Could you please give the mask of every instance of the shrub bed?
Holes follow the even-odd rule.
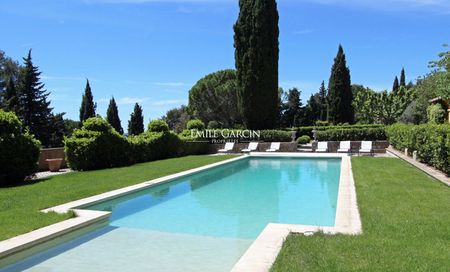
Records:
[[[352,141],[358,141],[369,140],[373,141],[378,140],[385,140],[387,139],[384,127],[378,127],[372,128],[362,128],[340,129],[330,129],[322,131],[317,131],[317,140],[322,141],[343,141],[347,140]]]
[[[448,175],[450,174],[450,125],[447,124],[443,125],[434,125],[430,124],[420,125],[412,125],[396,124],[386,128],[386,132],[388,136],[390,144],[397,149],[402,150],[407,147],[410,152],[417,151],[419,160],[443,171]]]
[[[76,170],[89,170],[109,168],[124,166],[132,164],[186,155],[203,154],[207,153],[208,146],[189,143],[181,139],[175,134],[166,130],[166,124],[161,121],[153,121],[149,126],[149,131],[139,135],[130,136],[127,138],[121,135],[114,130],[111,125],[101,118],[96,117],[85,121],[82,128],[75,130],[71,137],[65,139],[65,151],[68,163],[70,167]]]
[[[23,128],[22,124],[18,117],[13,113],[0,110],[0,186],[11,185],[17,183],[23,182],[26,176],[33,174],[36,171],[40,148],[40,142],[37,140]]]
[[[227,135],[229,139],[235,139],[247,141],[253,141],[276,142],[291,142],[292,138],[292,135],[290,131],[278,130],[261,130],[258,138],[256,135],[251,135],[248,133],[243,133],[243,130],[231,129],[219,129],[215,130],[210,130],[204,135],[209,136],[213,135],[215,140],[223,140]],[[196,137],[191,137],[197,135],[195,130],[184,130],[180,135],[181,139],[192,140],[208,140],[208,138]],[[202,130],[197,132],[202,134]],[[251,137],[245,137],[247,136],[253,136]],[[190,132],[194,131],[194,133]]]
[[[312,139],[313,135],[312,131],[316,128],[316,131],[322,131],[340,129],[361,129],[376,128],[380,128],[384,127],[383,125],[379,124],[358,124],[356,125],[350,125],[330,126],[312,126],[300,127],[296,128],[297,133],[297,137],[299,135],[307,135],[311,137]],[[290,130],[292,129],[288,128],[284,130]]]

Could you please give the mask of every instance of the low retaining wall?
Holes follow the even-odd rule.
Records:
[[[281,143],[280,144],[280,148],[279,152],[297,152],[297,143],[295,142],[283,142]],[[248,148],[249,143],[236,143],[231,153],[240,153],[242,149],[244,149]],[[209,144],[209,152],[210,154],[214,154],[218,152],[218,150],[219,150],[224,148],[224,144]],[[267,142],[262,142],[258,144],[258,149],[254,152],[264,152],[268,149],[270,148],[271,143]]]
[[[65,156],[64,149],[62,146],[61,148],[57,148],[41,149],[39,157],[38,166],[38,171],[48,171],[48,164],[45,159],[51,159],[62,158],[63,160],[61,166],[62,169],[67,168],[67,164],[65,160]]]
[[[375,153],[386,153],[386,149],[390,146],[388,141],[373,141],[372,144],[374,152]],[[337,152],[338,148],[339,150],[340,142],[338,141],[329,141],[328,144],[328,152],[333,153]],[[352,153],[357,153],[358,151],[361,147],[361,141],[351,141],[351,149]],[[313,149],[314,151],[317,147],[317,142],[312,142]]]

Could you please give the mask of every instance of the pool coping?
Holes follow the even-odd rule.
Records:
[[[234,266],[231,272],[264,272],[269,271],[276,259],[280,251],[285,240],[290,233],[295,233],[307,235],[311,235],[320,231],[329,234],[338,234],[357,235],[362,233],[362,226],[359,212],[357,204],[356,192],[351,163],[351,158],[346,154],[328,153],[316,154],[318,153],[306,154],[278,153],[273,154],[261,153],[251,153],[250,156],[267,157],[287,156],[292,157],[337,158],[341,158],[341,169],[336,212],[335,227],[327,227],[303,225],[281,224],[269,223],[249,248]]]
[[[301,153],[274,153],[252,152],[252,153],[174,174],[147,181],[134,185],[115,190],[41,210],[43,212],[50,212],[65,213],[73,210],[78,217],[73,218],[26,233],[0,242],[0,259],[10,256],[39,244],[46,242],[70,232],[107,219],[111,213],[102,211],[86,210],[80,208],[92,205],[164,183],[170,182],[178,178],[189,175],[250,157],[294,157],[317,158],[341,158],[341,169],[335,225],[334,227],[327,227],[300,225],[280,224],[269,223],[250,247],[233,267],[232,271],[239,272],[268,271],[276,258],[286,237],[291,233],[313,233],[319,231],[331,234],[341,233],[355,235],[361,233],[361,223],[358,210],[350,157],[346,154],[328,153],[313,153],[309,154]]]

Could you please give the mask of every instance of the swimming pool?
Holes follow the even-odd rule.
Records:
[[[341,163],[341,158],[250,157],[180,178],[173,181],[83,208],[93,210],[113,211],[108,223],[59,245],[43,251],[5,268],[0,271],[16,271],[20,270],[39,271],[218,271],[229,271],[268,223],[298,224],[307,225],[334,226],[335,222]]]

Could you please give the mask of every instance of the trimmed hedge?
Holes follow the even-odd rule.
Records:
[[[378,140],[386,140],[387,138],[384,127],[377,127],[373,128],[362,128],[340,129],[330,129],[322,131],[317,131],[317,140],[322,141],[343,141],[347,140],[352,141],[358,141],[369,140],[373,141]]]
[[[380,128],[384,127],[384,125],[378,124],[357,124],[355,125],[350,125],[330,126],[312,126],[300,127],[296,128],[297,134],[298,135],[307,135],[311,137],[312,139],[313,135],[312,130],[316,129],[316,131],[322,131],[340,129],[361,129],[376,128]],[[288,130],[292,130],[289,128],[285,129]]]
[[[130,136],[126,138],[115,131],[106,121],[101,118],[95,117],[85,121],[82,128],[76,130],[71,137],[65,139],[65,149],[68,165],[75,170],[91,170],[126,166],[131,164],[169,158],[183,155],[204,154],[208,152],[208,145],[193,143],[188,143],[182,140],[175,134],[169,131],[155,132],[149,131],[139,135]],[[156,126],[152,129],[158,129],[165,126],[155,122]]]
[[[23,182],[26,177],[32,174],[36,171],[40,148],[40,142],[37,140],[23,128],[22,124],[18,117],[13,113],[0,110],[0,186],[10,185]]]
[[[386,128],[386,132],[388,136],[390,144],[397,149],[402,150],[407,147],[410,152],[417,151],[419,160],[443,171],[448,175],[450,174],[450,124],[438,125],[427,124],[421,125],[415,125],[395,124],[397,125],[392,125]]]
[[[242,137],[233,137],[238,135],[242,136],[242,130],[232,129],[218,129],[216,130],[208,130],[210,135],[215,135],[214,139],[221,140],[226,139],[222,136],[227,135],[234,139],[249,141],[249,140],[253,141],[276,142],[291,142],[292,138],[292,134],[290,131],[276,130],[260,130],[260,137],[252,137],[248,138]],[[193,135],[191,130],[184,130],[180,135],[181,138],[187,140],[209,140],[204,138],[194,137],[193,139],[192,135],[196,136],[196,130]],[[198,132],[201,133],[201,131]]]
[[[148,131],[151,132],[167,132],[169,131],[169,127],[167,123],[165,121],[161,120],[152,120],[148,125]]]
[[[300,144],[307,144],[311,142],[311,138],[308,136],[306,135],[304,135],[302,136],[297,139],[297,143]]]

